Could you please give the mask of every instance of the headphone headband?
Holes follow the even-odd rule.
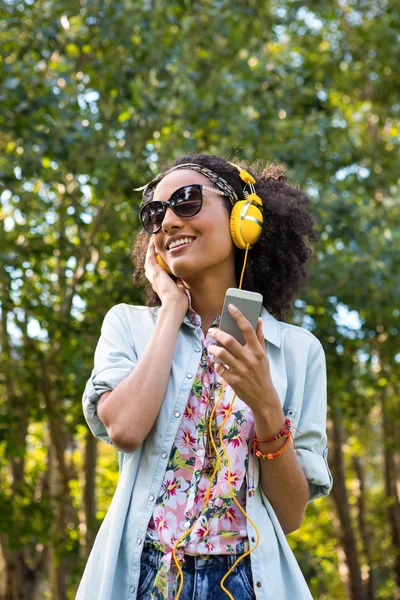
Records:
[[[231,162],[228,163],[230,164],[238,169],[240,178],[247,184],[252,184],[253,186],[256,182],[254,178],[248,172],[237,165]]]

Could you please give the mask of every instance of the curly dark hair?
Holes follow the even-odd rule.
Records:
[[[309,278],[304,264],[314,254],[305,240],[318,241],[320,236],[314,229],[315,222],[313,217],[304,206],[311,202],[306,193],[300,189],[298,185],[290,183],[284,175],[286,168],[283,164],[272,162],[262,165],[260,160],[251,164],[247,161],[234,158],[226,158],[206,154],[182,155],[167,165],[162,166],[161,172],[180,164],[191,162],[204,166],[214,171],[226,180],[234,189],[242,200],[244,184],[240,178],[238,170],[227,161],[232,161],[250,173],[256,179],[255,190],[262,200],[264,208],[262,233],[258,242],[248,253],[242,288],[262,294],[264,307],[278,320],[283,320],[285,315],[291,311],[292,305],[299,290]],[[144,268],[146,253],[150,236],[145,230],[140,230],[132,244],[131,255],[134,267],[132,280],[134,284],[144,285],[145,298],[147,306],[161,306],[160,299],[145,276]],[[235,274],[238,282],[240,279],[245,251],[235,247]],[[224,196],[223,201],[229,215],[232,208],[229,199]]]

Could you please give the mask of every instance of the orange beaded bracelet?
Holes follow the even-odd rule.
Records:
[[[258,439],[254,434],[253,441],[253,450],[252,473],[252,483],[254,484],[248,486],[248,496],[255,496],[254,475],[254,470],[255,458],[257,455],[258,458],[271,460],[281,455],[289,446],[291,436],[293,439],[293,443],[297,453],[298,450],[294,442],[294,437],[290,430],[291,426],[302,434],[302,432],[293,426],[288,418],[285,418],[285,424],[278,435],[269,438],[264,440]],[[262,454],[257,447],[257,443],[264,443],[273,441],[283,437],[287,437],[287,441],[281,450],[275,453]]]
[[[266,459],[271,460],[281,455],[288,447],[290,443],[291,432],[289,430],[289,434],[284,437],[287,437],[287,442],[286,440],[285,444],[282,449],[275,453],[262,454],[257,448],[257,442],[255,439],[254,444],[254,454],[258,457],[262,459]]]

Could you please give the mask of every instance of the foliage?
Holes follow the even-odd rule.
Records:
[[[327,355],[330,415],[343,417],[348,441],[343,449],[354,525],[357,519],[356,494],[357,479],[349,464],[353,452],[362,457],[367,484],[366,499],[369,529],[374,532],[373,556],[377,579],[376,597],[390,599],[394,594],[395,549],[391,541],[384,482],[382,402],[396,424],[399,349],[397,296],[400,282],[394,259],[400,236],[398,154],[400,137],[399,64],[399,13],[393,1],[300,2],[203,0],[162,3],[150,0],[116,1],[9,0],[0,6],[1,81],[0,144],[1,215],[0,224],[0,294],[3,323],[0,375],[0,537],[22,553],[32,568],[40,545],[52,541],[51,522],[57,509],[49,488],[50,458],[59,439],[63,444],[60,460],[68,483],[68,511],[60,551],[69,564],[68,597],[72,598],[84,565],[82,522],[82,507],[85,428],[80,399],[93,362],[93,354],[104,315],[116,302],[141,303],[141,290],[131,288],[130,246],[138,227],[138,195],[132,189],[147,182],[163,163],[184,152],[205,152],[287,163],[293,177],[311,196],[321,236],[311,271],[310,285],[296,303],[292,322],[308,327],[321,341]],[[339,529],[331,497],[309,505],[304,526],[289,539],[315,598],[344,598],[344,575],[338,576]],[[99,452],[96,484],[98,520],[104,518],[118,478],[115,449],[104,445]]]

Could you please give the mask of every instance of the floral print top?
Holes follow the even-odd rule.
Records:
[[[202,343],[203,349],[200,363],[175,441],[172,447],[160,493],[146,533],[145,544],[164,552],[150,595],[152,599],[163,600],[173,598],[179,582],[172,552],[175,542],[194,525],[189,535],[180,542],[176,555],[180,563],[184,562],[184,553],[192,555],[223,554],[241,554],[249,549],[245,517],[232,499],[228,483],[226,457],[220,449],[219,430],[228,410],[234,393],[226,382],[224,396],[220,401],[214,414],[213,431],[215,444],[220,452],[221,464],[213,483],[207,506],[204,503],[213,469],[208,474],[205,468],[206,450],[204,442],[206,422],[206,411],[211,387],[214,382],[214,397],[217,404],[222,386],[222,378],[214,371],[212,355],[208,354],[207,347],[216,342],[210,335],[202,333]],[[251,410],[246,404],[236,397],[230,414],[223,428],[223,443],[229,455],[231,467],[231,485],[238,503],[245,509],[246,499],[246,474],[249,444],[254,434],[254,422]],[[201,317],[191,308],[190,293],[186,290],[189,300],[188,316],[195,326],[201,325]],[[214,319],[212,326],[219,326],[220,316]]]

